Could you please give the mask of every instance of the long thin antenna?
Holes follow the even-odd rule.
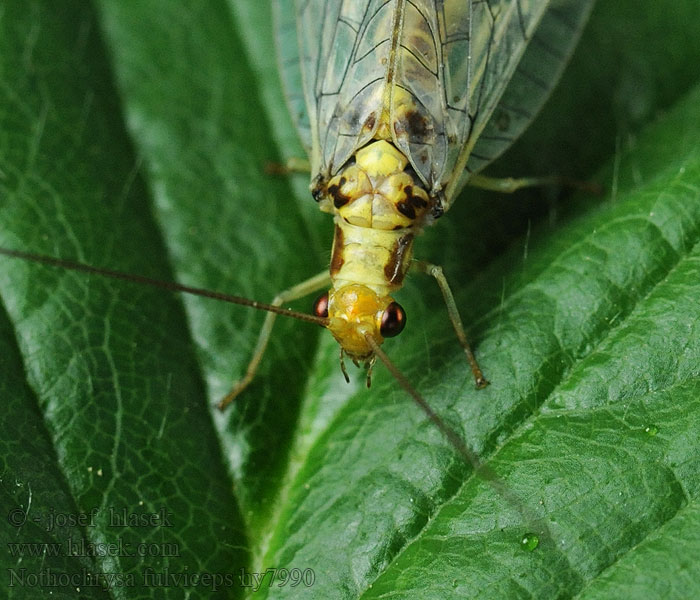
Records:
[[[98,275],[140,284],[176,292],[180,292],[213,299],[266,311],[327,327],[330,319],[259,302],[247,298],[184,285],[174,282],[159,280],[139,275],[125,273],[104,268],[100,268],[70,260],[56,258],[44,255],[15,250],[0,248],[0,255],[47,265],[54,267]]]
[[[69,270],[108,277],[134,283],[142,284],[161,289],[209,298],[266,311],[327,327],[330,319],[295,311],[237,296],[184,285],[180,284],[93,266],[70,260],[0,247],[0,255]],[[473,468],[475,473],[490,484],[496,492],[521,514],[529,523],[538,525],[544,535],[551,539],[551,534],[547,525],[542,519],[535,516],[505,484],[491,468],[487,465],[470,449],[457,432],[446,423],[429,405],[399,370],[368,333],[365,337],[375,353],[400,385],[455,449],[465,463]]]
[[[428,418],[443,434],[459,453],[464,461],[482,476],[485,480],[496,481],[500,478],[486,465],[478,457],[466,444],[462,439],[459,434],[434,412],[427,402],[417,391],[408,380],[398,369],[377,343],[370,335],[366,334],[366,338],[374,351],[399,384],[411,397]]]
[[[425,414],[431,422],[445,437],[457,451],[464,462],[473,468],[475,474],[490,484],[499,495],[507,502],[532,526],[537,526],[545,537],[551,539],[551,534],[547,525],[542,518],[536,516],[503,481],[498,475],[471,450],[458,433],[439,416],[399,370],[377,343],[368,333],[364,335],[376,355],[386,367],[405,392],[409,394],[414,401]]]

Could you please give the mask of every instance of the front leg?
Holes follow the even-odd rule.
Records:
[[[258,337],[255,349],[244,376],[234,384],[231,390],[218,404],[218,408],[222,410],[236,398],[253,380],[266,349],[277,314],[268,312]],[[283,304],[311,294],[321,289],[329,287],[330,277],[328,271],[324,271],[278,294],[271,304],[278,307]]]
[[[449,318],[452,324],[460,344],[464,350],[465,354],[473,375],[477,389],[481,389],[485,387],[489,384],[477,362],[471,349],[467,339],[459,312],[449,285],[440,266],[424,261],[412,261],[411,268],[434,277],[438,284],[442,293],[447,309]]]
[[[516,178],[509,178],[492,177],[479,174],[472,174],[465,171],[458,183],[453,198],[457,197],[466,186],[474,187],[485,190],[509,194],[524,188],[535,187],[550,187],[554,186],[571,188],[599,195],[602,191],[601,186],[593,182],[580,181],[564,176],[540,176]]]

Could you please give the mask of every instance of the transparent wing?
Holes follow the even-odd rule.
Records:
[[[451,205],[465,166],[475,171],[482,168],[506,149],[529,123],[553,87],[577,39],[579,32],[594,0],[494,0],[463,2],[456,0],[433,2],[427,0],[426,5],[438,7],[439,41],[441,45],[444,68],[441,81],[445,106],[444,118],[447,142],[433,151],[432,165],[435,170],[431,175],[438,189],[444,189],[445,210]],[[502,106],[511,108],[510,114],[496,110]],[[478,146],[480,160],[470,157]],[[565,21],[574,25],[565,31],[561,23]],[[562,16],[562,21],[557,24],[555,15]],[[531,74],[537,81],[525,81]],[[549,57],[543,46],[553,52]],[[545,23],[547,28],[538,34]],[[510,121],[503,116],[514,116]],[[523,61],[529,55],[526,67]]]
[[[398,128],[404,135],[397,135],[397,144],[409,157],[414,167],[435,194],[444,189],[447,208],[451,200],[453,183],[463,170],[474,142],[490,117],[547,7],[550,0],[412,0],[405,4],[395,85],[407,90],[416,100],[415,111],[408,111],[408,122]]]
[[[477,173],[504,152],[527,127],[536,115],[556,84],[579,38],[584,25],[593,7],[594,0],[553,0],[544,15],[496,107],[485,126],[477,138],[469,155],[466,168],[468,173]]]
[[[593,0],[295,0],[297,46],[294,50],[283,50],[283,76],[289,91],[301,81],[305,103],[292,94],[290,101],[303,140],[310,152],[312,174],[327,178],[336,173],[358,148],[370,140],[382,122],[388,123],[390,135],[432,193],[444,192],[447,208],[473,149],[480,150],[468,165],[475,172],[507,147],[527,124],[549,92],[575,40]],[[281,47],[290,49],[292,0],[278,0]],[[526,56],[526,49],[533,40],[549,50],[533,48]],[[530,75],[542,81],[542,85],[522,81]],[[510,112],[513,118],[507,122],[496,109]],[[519,64],[527,56],[527,63],[514,81]],[[541,23],[547,26],[536,36]],[[479,144],[481,132],[488,136]]]
[[[312,173],[330,177],[351,157],[355,150],[371,139],[373,133],[372,120],[377,121],[386,87],[392,36],[392,28],[396,13],[397,0],[297,0],[296,7],[301,66],[307,107],[311,125],[312,150],[311,155]]]
[[[312,152],[311,127],[304,91],[297,33],[297,24],[295,4],[294,0],[275,0],[273,4],[273,15],[277,46],[277,52],[278,66],[290,114],[299,134],[300,139],[308,155]]]

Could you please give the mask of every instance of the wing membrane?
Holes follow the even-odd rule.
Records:
[[[303,79],[301,67],[299,41],[297,35],[297,24],[294,0],[276,0],[273,5],[277,46],[278,66],[286,97],[289,112],[296,127],[301,141],[306,151],[310,156],[312,149],[312,140],[311,125],[304,92]]]
[[[297,3],[298,32],[305,94],[312,127],[312,170],[330,177],[348,160],[355,150],[371,138],[371,131],[366,131],[364,125],[381,106],[386,83],[390,49],[390,39],[396,1],[392,0],[302,0]]]
[[[504,152],[527,127],[534,118],[556,84],[579,38],[583,27],[591,11],[595,0],[553,0],[544,15],[496,107],[490,114],[490,118],[476,140],[468,158],[466,169],[470,173],[477,173]]]
[[[302,83],[304,103],[301,107],[298,94],[289,100],[302,138],[310,154],[313,175],[329,178],[337,172],[356,150],[373,138],[382,119],[388,120],[393,143],[406,155],[431,194],[443,193],[448,208],[465,166],[477,172],[506,148],[525,127],[553,87],[594,0],[296,0],[277,0],[280,47],[284,49],[282,75],[288,90]],[[291,51],[291,22],[292,4],[296,18],[297,47]]]

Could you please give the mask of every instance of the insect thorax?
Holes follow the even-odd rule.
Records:
[[[390,141],[374,140],[356,152],[354,156],[338,173],[325,183],[318,178],[313,194],[319,199],[321,210],[335,214],[335,231],[330,270],[333,285],[329,295],[329,315],[332,323],[329,328],[346,352],[355,359],[363,360],[372,354],[363,336],[370,333],[377,343],[382,343],[381,324],[382,314],[393,301],[390,294],[402,286],[411,261],[413,240],[428,220],[433,218],[435,202],[431,199],[405,157]]]
[[[320,208],[335,215],[336,225],[330,271],[336,289],[344,284],[358,283],[366,285],[382,296],[401,287],[410,262],[413,239],[431,216],[434,204],[404,155],[391,143],[385,140],[374,140],[356,152],[353,158],[334,176],[326,183],[316,183],[315,195],[320,199]]]

